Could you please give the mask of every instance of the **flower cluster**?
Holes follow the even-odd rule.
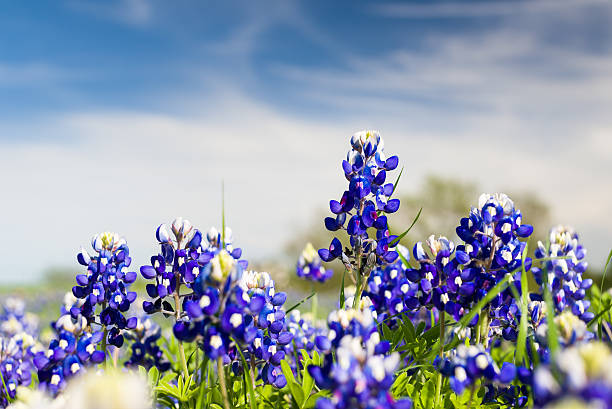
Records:
[[[420,242],[416,243],[413,249],[413,255],[420,268],[407,270],[407,276],[410,281],[416,284],[415,299],[412,304],[423,306],[434,307],[440,311],[444,311],[450,314],[457,320],[466,312],[464,306],[466,302],[474,293],[475,285],[473,281],[463,279],[456,258],[450,258],[454,255],[455,247],[453,242],[442,236],[436,238],[432,234],[425,243]]]
[[[329,333],[328,337],[320,336],[316,339],[317,346],[324,350],[334,348],[335,354],[335,362],[330,352],[325,357],[323,366],[308,366],[309,372],[319,387],[329,389],[332,393],[331,398],[319,398],[316,403],[317,409],[346,408],[395,408],[400,409],[412,407],[412,402],[408,399],[394,400],[389,391],[394,379],[394,372],[400,360],[399,354],[386,355],[391,347],[387,341],[381,341],[370,308],[339,310],[331,313],[328,319]]]
[[[137,317],[137,323],[134,329],[126,333],[126,338],[132,341],[131,346],[131,357],[124,363],[128,367],[133,367],[144,366],[147,370],[155,366],[160,372],[164,372],[170,369],[171,365],[164,355],[162,350],[158,344],[161,334],[161,327],[148,316]]]
[[[584,259],[586,254],[586,249],[580,244],[578,235],[572,228],[559,225],[551,229],[549,237],[549,247],[545,246],[542,242],[538,242],[538,248],[535,253],[537,259],[551,258],[546,260],[543,269],[537,268],[532,269],[536,281],[542,287],[548,283],[548,287],[551,292],[555,307],[558,312],[568,309],[587,323],[594,317],[594,313],[589,311],[590,301],[585,299],[586,292],[594,282],[590,279],[583,279],[582,275],[587,267],[587,263]]]
[[[15,298],[8,298],[2,305],[2,310],[0,314],[0,373],[3,382],[0,397],[0,407],[6,407],[10,398],[15,399],[18,386],[28,386],[31,381],[31,374],[35,369],[33,362],[33,358],[39,347],[36,340],[38,332],[38,321],[35,316],[25,312],[25,305],[22,300]]]
[[[479,199],[478,208],[472,208],[469,216],[462,219],[456,230],[463,243],[457,246],[447,238],[431,236],[426,243],[416,243],[413,254],[420,267],[407,272],[408,279],[419,284],[418,298],[421,305],[432,305],[458,319],[464,315],[500,281],[509,273],[514,273],[514,286],[520,289],[520,275],[518,270],[522,263],[525,246],[519,239],[528,237],[533,231],[532,226],[523,224],[520,210],[516,209],[511,199],[504,194],[482,194]],[[494,309],[512,300],[512,294],[508,288],[490,302]],[[527,258],[525,263],[527,271],[531,266],[531,260]]]
[[[280,362],[285,356],[284,347],[293,340],[291,333],[285,330],[285,314],[282,307],[286,299],[286,294],[275,291],[274,282],[267,272],[246,271],[247,260],[240,260],[241,250],[232,246],[231,231],[227,228],[223,237],[214,227],[207,233],[206,239],[186,221],[179,218],[172,223],[174,239],[170,238],[169,229],[162,225],[157,229],[157,237],[161,244],[161,254],[153,257],[151,266],[143,266],[140,271],[145,278],[155,279],[156,283],[147,285],[148,294],[154,298],[153,302],[146,301],[143,305],[146,312],[161,311],[166,314],[174,314],[176,319],[173,329],[174,335],[181,341],[190,342],[197,341],[210,359],[222,359],[225,363],[233,362],[238,370],[241,364],[238,348],[252,363],[261,366],[260,376],[266,382],[282,388],[286,382],[280,368]],[[191,289],[191,293],[181,294],[179,290],[182,285]],[[164,298],[171,295],[175,298],[174,307]]]
[[[297,276],[312,281],[324,282],[333,276],[333,270],[329,269],[325,269],[322,265],[321,259],[311,243],[308,243],[302,252],[298,260],[296,268]]]
[[[366,275],[375,264],[382,265],[395,261],[399,255],[393,250],[395,236],[390,235],[386,215],[397,211],[400,204],[399,199],[391,199],[394,189],[393,183],[387,183],[387,172],[396,168],[398,164],[398,156],[386,157],[383,147],[383,140],[377,131],[362,131],[353,135],[351,139],[352,147],[342,165],[349,186],[339,201],[330,200],[330,211],[337,216],[325,218],[325,226],[329,231],[345,230],[350,238],[351,250],[343,254],[342,245],[338,238],[333,239],[329,248],[319,250],[320,258],[327,262],[339,257],[357,275]],[[375,230],[370,233],[368,229]]]
[[[529,380],[530,372],[527,368],[518,368],[510,362],[504,362],[500,370],[488,352],[481,346],[470,346],[460,345],[452,351],[450,356],[442,358],[437,357],[434,363],[442,375],[449,378],[450,386],[455,393],[460,394],[479,380],[491,386],[487,391],[486,401],[491,402],[497,399],[516,399],[515,403],[519,406],[523,406],[527,401],[526,390],[506,389],[517,377],[523,381]]]
[[[384,322],[390,327],[394,327],[398,314],[403,313],[408,314],[419,309],[420,304],[417,295],[419,288],[418,284],[408,280],[406,274],[408,269],[400,259],[393,263],[383,266],[375,268],[371,273],[364,291],[364,295],[370,299],[376,312],[376,317],[379,322]],[[407,250],[402,246],[398,246],[398,251],[401,251],[407,261],[410,258]]]
[[[467,276],[476,275],[476,286],[479,290],[475,292],[478,300],[507,273],[517,270],[521,265],[525,243],[518,239],[529,237],[533,231],[533,227],[522,223],[522,215],[520,210],[516,209],[512,200],[506,195],[502,193],[495,194],[482,194],[479,198],[478,208],[472,208],[470,215],[466,218],[462,218],[460,224],[456,230],[458,236],[465,242],[456,248],[456,258],[462,268],[462,272]],[[528,271],[532,263],[527,258],[525,265]]]
[[[84,371],[85,366],[96,364],[103,362],[106,356],[105,351],[97,349],[104,336],[103,331],[93,331],[91,326],[83,315],[66,312],[52,325],[57,335],[51,342],[47,350],[38,352],[34,357],[33,361],[38,371],[39,386],[55,395],[65,388],[67,380]],[[64,306],[61,310],[77,311],[81,302],[74,298],[74,303]],[[70,302],[70,293],[65,297],[65,301]]]
[[[563,349],[556,358],[553,365],[541,366],[536,369],[533,375],[533,386],[534,402],[536,407],[551,407],[555,404],[574,402],[576,407],[612,408],[612,378],[610,370],[612,363],[612,354],[608,346],[599,342],[590,342]]]
[[[160,245],[160,253],[151,257],[151,264],[140,267],[141,275],[148,280],[154,280],[154,283],[146,284],[146,291],[153,301],[143,301],[143,310],[150,314],[161,311],[167,314],[180,314],[178,305],[172,306],[167,299],[172,298],[177,305],[179,302],[180,288],[183,284],[188,288],[192,287],[203,266],[209,262],[214,255],[212,251],[202,251],[202,233],[193,227],[188,220],[178,217],[172,223],[170,228],[165,224],[161,224],[156,231],[156,237]],[[219,235],[217,231],[210,231],[216,241]],[[240,249],[236,249],[239,254]]]
[[[131,263],[131,259],[126,241],[117,234],[107,232],[94,236],[92,240],[92,247],[95,253],[91,255],[83,248],[77,256],[77,260],[80,264],[87,267],[87,272],[76,276],[77,285],[72,290],[74,296],[84,301],[79,305],[71,308],[70,313],[75,319],[79,315],[87,319],[87,325],[96,324],[102,325],[107,333],[107,342],[117,347],[122,347],[124,341],[123,334],[124,330],[134,328],[136,322],[135,318],[127,319],[124,314],[129,310],[130,306],[136,299],[136,292],[128,291],[130,284],[136,280],[138,274],[127,270]],[[98,305],[101,309],[99,315],[95,314]]]
[[[131,261],[126,241],[115,233],[106,232],[93,237],[92,246],[95,253],[91,256],[84,248],[77,254],[77,261],[82,265],[87,267],[87,272],[76,276],[77,285],[73,287],[72,293],[65,296],[60,318],[52,325],[56,335],[46,351],[41,351],[36,354],[33,361],[38,371],[38,377],[41,387],[55,394],[64,389],[68,379],[84,371],[85,367],[103,362],[106,357],[106,344],[122,347],[124,340],[124,331],[135,328],[137,321],[136,317],[126,318],[125,315],[136,298],[136,292],[127,291],[136,278],[136,273],[127,271]],[[102,311],[97,313],[98,305]]]
[[[327,347],[327,330],[323,328],[318,327],[314,324],[306,317],[302,316],[299,310],[295,309],[288,313],[285,319],[285,328],[292,336],[293,340],[284,347],[285,355],[289,360],[290,365],[294,371],[302,368],[302,356],[300,352],[302,350],[306,351],[311,358],[314,351],[320,352],[315,341],[318,338],[323,341],[323,346]]]

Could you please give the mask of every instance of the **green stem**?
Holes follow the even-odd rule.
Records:
[[[107,344],[108,330],[106,325],[103,325],[103,337],[101,343],[101,349],[104,353],[104,368],[107,369]],[[102,310],[103,312],[106,308],[106,302],[103,302],[102,306]]]
[[[231,409],[229,402],[226,383],[224,370],[223,363],[223,357],[219,357],[217,360],[217,369],[220,387],[223,400],[224,409]]]
[[[443,309],[440,314],[440,345],[439,354],[441,360],[443,357],[444,351],[445,329],[445,312]],[[438,376],[436,388],[436,394],[434,403],[434,407],[438,407],[440,400],[443,378],[442,373],[438,373]]]
[[[471,409],[475,392],[476,388],[476,382],[474,382],[471,387],[469,400],[468,402],[467,409]]]
[[[178,321],[180,319],[181,311],[181,303],[179,293],[180,293],[181,279],[180,273],[177,272],[175,275],[176,283],[176,288],[173,294],[175,307],[175,321]],[[184,348],[182,341],[178,340],[178,346],[181,366],[183,374],[184,379],[186,379],[189,372],[188,370]],[[180,248],[181,244],[179,240],[177,247]]]
[[[363,287],[361,276],[361,274],[358,278],[357,284],[352,307],[353,309],[357,309],[360,301],[362,292],[363,290],[362,285]]]

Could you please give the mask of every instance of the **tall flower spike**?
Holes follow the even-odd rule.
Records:
[[[86,318],[88,324],[94,323],[99,316],[98,323],[102,323],[109,332],[116,336],[106,339],[110,344],[120,347],[123,343],[122,331],[133,327],[135,320],[129,320],[124,316],[136,298],[136,293],[129,290],[130,285],[136,280],[137,274],[128,270],[131,263],[131,259],[126,241],[116,233],[105,232],[94,236],[92,240],[92,246],[96,254],[92,256],[82,249],[77,255],[77,261],[88,268],[85,274],[76,275],[77,284],[72,290],[74,296],[81,301],[78,306],[73,306],[70,312],[73,316],[80,315]]]
[[[513,285],[520,293],[520,269],[526,244],[520,239],[529,237],[533,231],[532,226],[522,224],[522,215],[508,196],[502,193],[482,194],[479,198],[478,207],[472,208],[468,217],[462,218],[456,231],[463,243],[456,246],[454,256],[443,267],[446,289],[441,286],[438,292],[445,310],[450,313],[457,319],[464,315],[500,281],[509,273],[513,274]],[[513,297],[510,289],[507,289],[494,298],[489,305],[494,309],[510,303]],[[525,270],[531,269],[531,260],[528,256],[525,260]],[[488,315],[491,309],[487,307],[483,311]],[[444,302],[448,298],[452,303]],[[436,305],[439,309],[443,305]]]
[[[586,250],[579,241],[579,235],[570,227],[560,225],[551,229],[549,237],[549,247],[539,241],[535,255],[537,259],[552,258],[544,263],[544,268],[534,268],[533,273],[538,284],[542,287],[547,283],[551,292],[556,311],[561,312],[565,310],[569,310],[584,321],[588,322],[594,318],[594,313],[589,310],[590,302],[586,297],[586,292],[592,285],[593,281],[589,279],[583,279],[582,275],[586,270],[588,264],[585,260]]]
[[[361,131],[351,136],[351,149],[342,164],[345,176],[349,184],[339,201],[330,200],[330,210],[336,217],[326,217],[325,222],[326,228],[331,231],[345,230],[349,238],[350,249],[343,251],[341,241],[337,238],[333,239],[328,249],[320,249],[319,254],[322,260],[327,262],[339,258],[354,276],[357,286],[355,301],[359,299],[364,284],[375,265],[382,266],[395,261],[399,256],[394,249],[396,236],[390,236],[386,215],[397,211],[400,203],[398,199],[391,199],[395,186],[387,181],[387,172],[396,168],[398,164],[397,156],[386,158],[383,147],[383,141],[378,131]]]

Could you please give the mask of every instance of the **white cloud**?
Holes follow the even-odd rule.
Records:
[[[298,228],[311,223],[313,212],[341,193],[345,184],[340,168],[351,132],[368,127],[381,129],[388,151],[399,154],[407,168],[400,188],[408,190],[430,172],[476,181],[487,191],[532,189],[553,206],[555,222],[573,224],[582,234],[593,264],[600,265],[612,243],[612,221],[609,217],[612,200],[609,177],[612,172],[612,120],[608,114],[612,101],[612,56],[542,42],[542,24],[536,19],[507,20],[485,32],[426,38],[428,46],[419,52],[404,46],[374,59],[345,52],[346,68],[278,67],[278,73],[290,80],[297,97],[320,103],[334,122],[312,114],[288,114],[280,104],[272,108],[239,88],[243,81],[256,81],[248,56],[262,30],[276,18],[247,25],[226,43],[245,65],[238,85],[219,73],[209,73],[217,84],[202,92],[199,83],[190,95],[164,95],[171,112],[88,110],[67,112],[56,117],[36,117],[29,123],[3,124],[0,133],[37,141],[23,144],[3,144],[0,154],[1,189],[3,193],[0,220],[0,246],[16,256],[2,260],[8,272],[18,278],[55,265],[73,265],[74,253],[95,232],[110,229],[126,235],[138,265],[155,251],[154,228],[180,214],[202,228],[220,223],[220,184],[225,180],[228,222],[235,230],[236,242],[250,259],[273,256]],[[332,49],[338,46],[322,32],[318,40]],[[317,31],[308,21],[302,22],[305,32]],[[297,16],[290,10],[276,16]]]

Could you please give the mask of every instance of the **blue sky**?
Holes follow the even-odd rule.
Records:
[[[580,0],[400,2],[308,1],[227,2],[119,0],[101,1],[6,2],[0,19],[0,186],[3,192],[0,204],[0,279],[6,281],[32,280],[48,267],[73,265],[74,252],[99,230],[116,230],[126,236],[139,263],[154,251],[154,227],[181,214],[203,228],[219,222],[221,180],[225,180],[230,224],[249,259],[273,257],[295,230],[316,221],[311,216],[341,191],[344,183],[339,168],[351,132],[364,128],[380,129],[388,152],[399,154],[406,169],[402,190],[417,190],[425,174],[434,173],[476,181],[487,191],[531,189],[552,206],[555,222],[573,224],[582,234],[594,265],[601,265],[612,243],[612,188],[610,180],[612,168],[612,4],[602,0]]]

